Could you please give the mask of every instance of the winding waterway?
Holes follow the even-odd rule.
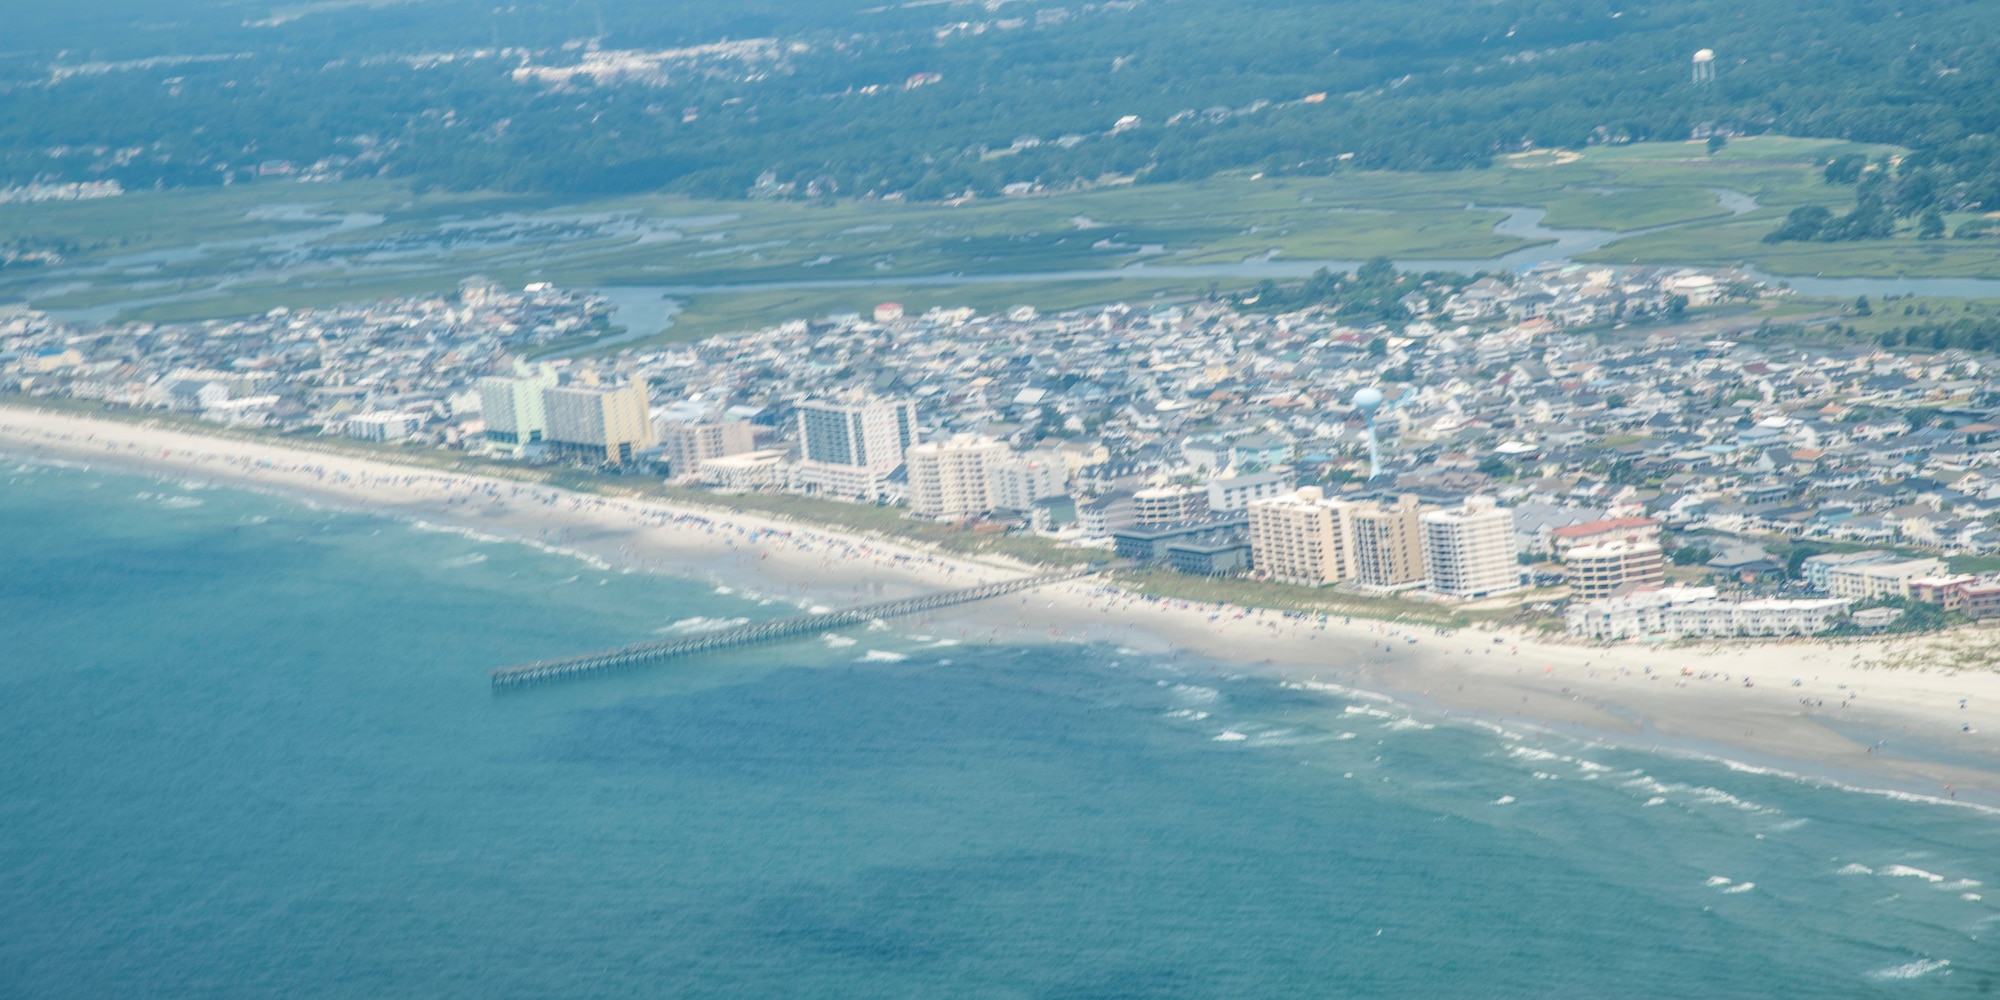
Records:
[[[61,321],[90,325],[106,322],[129,309],[219,297],[242,285],[292,281],[309,284],[335,271],[344,281],[371,274],[418,273],[442,264],[418,259],[439,249],[421,241],[404,248],[389,247],[354,258],[325,253],[319,242],[380,225],[382,215],[317,213],[311,205],[276,205],[260,210],[261,219],[327,223],[326,228],[153,251],[51,274],[58,281],[33,293],[45,298],[89,287],[94,280],[115,274],[128,276],[230,250],[252,250],[267,263],[235,272],[203,288],[174,290],[168,281],[130,283],[137,296],[82,308],[47,310]],[[597,350],[650,337],[670,328],[685,298],[703,294],[825,289],[916,288],[1029,283],[1096,282],[1128,279],[1279,280],[1303,278],[1321,270],[1353,271],[1360,260],[1287,258],[1268,254],[1228,263],[1175,264],[1149,253],[1113,266],[1046,271],[1015,271],[689,284],[619,285],[591,289],[613,301],[613,321],[624,332],[579,349]],[[1688,225],[1697,220],[1622,231],[1548,226],[1543,207],[1466,205],[1468,211],[1505,213],[1492,232],[1530,244],[1494,258],[1408,258],[1395,261],[1403,270],[1469,273],[1520,269],[1572,260],[1629,238]],[[1836,298],[1906,296],[2000,298],[2000,280],[1983,278],[1842,277],[1773,275],[1745,268],[1761,281],[1787,285],[1801,294]],[[519,245],[530,239],[531,220],[504,215],[475,220],[449,220],[440,230],[479,231],[473,241],[485,246]],[[558,221],[604,223],[624,236],[639,231],[643,241],[680,239],[680,231],[658,227],[714,220],[670,219],[620,226],[596,217],[575,216]],[[1711,188],[1719,207],[1736,216],[1760,207],[1750,194]]]

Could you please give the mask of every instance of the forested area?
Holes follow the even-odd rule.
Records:
[[[128,188],[229,183],[274,176],[387,174],[424,186],[560,192],[682,191],[712,196],[944,198],[1090,184],[1110,175],[1151,183],[1230,170],[1317,174],[1355,168],[1475,169],[1514,149],[1773,132],[1901,144],[1915,152],[1898,162],[1828,164],[1828,179],[1855,185],[1859,206],[1843,217],[1823,209],[1788,219],[1773,240],[1875,239],[1906,217],[1943,236],[1941,212],[2000,204],[2000,6],[1977,0],[1830,0],[1622,4],[1599,0],[1234,0],[1117,0],[1074,7],[944,4],[863,11],[821,3],[529,3],[494,9],[451,0],[320,9],[259,20],[209,0],[135,6],[121,0],[34,12],[0,66],[0,183],[116,178]],[[671,58],[635,78],[516,79],[518,68],[575,66],[596,49],[648,51],[748,35],[777,39],[764,55]],[[1700,47],[1717,52],[1714,82],[1696,84],[1688,59]]]

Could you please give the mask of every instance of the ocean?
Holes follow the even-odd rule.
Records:
[[[1568,737],[1435,717],[1365,693],[1298,686],[1109,646],[957,644],[912,622],[496,696],[485,677],[496,666],[795,611],[793,604],[690,580],[616,571],[564,554],[223,489],[78,468],[8,466],[0,486],[0,997],[734,997],[1023,998],[1979,996],[2000,980],[2000,815]]]

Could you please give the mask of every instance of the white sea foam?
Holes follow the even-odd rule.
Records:
[[[1850,863],[1837,870],[1835,874],[1840,875],[1871,875],[1875,873],[1872,868],[1856,863]]]
[[[1976,888],[1983,884],[1978,880],[1961,878],[1944,885],[1943,888],[1950,890],[1960,890]]]
[[[862,658],[862,662],[900,662],[908,659],[907,655],[890,651],[872,649],[867,651]]]
[[[473,566],[487,561],[488,557],[482,553],[473,553],[467,555],[445,560],[442,565],[449,568],[459,568]]]
[[[1221,693],[1215,689],[1196,685],[1178,684],[1173,687],[1173,692],[1185,700],[1197,703],[1208,703],[1216,701]]]
[[[1733,880],[1719,875],[1709,877],[1704,884],[1710,887],[1714,887],[1730,885]]]
[[[834,648],[843,648],[852,646],[857,644],[858,640],[833,633],[827,633],[822,637],[828,646]]]
[[[1563,760],[1567,759],[1549,751],[1523,746],[1514,746],[1509,748],[1509,755],[1529,760],[1540,761]]]
[[[1887,789],[1879,789],[1850,785],[1828,779],[1775,768],[1748,764],[1719,756],[1669,748],[1660,748],[1657,752],[1684,758],[1719,763],[1733,771],[1777,777],[1805,784],[1842,791],[1876,796],[1902,802],[1963,808],[1989,815],[2000,816],[2000,807],[1985,805],[1961,800]]]
[[[1516,802],[1515,797],[1508,795],[1504,795],[1494,800],[1493,804],[1500,805],[1506,805]]]
[[[1506,741],[1517,741],[1525,738],[1524,734],[1509,729],[1499,724],[1484,720],[1472,718],[1459,718],[1454,721],[1461,725],[1469,726],[1487,731]]]
[[[545,553],[577,559],[597,570],[610,570],[610,564],[601,558],[581,551],[534,541],[528,541],[523,543]],[[494,537],[493,541],[505,541]]]
[[[1967,901],[1980,901],[1983,897],[1977,893],[1966,892],[1961,894],[1960,898]]]
[[[160,502],[162,506],[171,509],[189,509],[201,506],[206,502],[199,498],[178,496],[164,498]]]
[[[1755,888],[1755,883],[1746,881],[1723,890],[1724,894],[1738,894],[1750,891]]]
[[[1397,718],[1393,713],[1365,706],[1349,705],[1344,707],[1344,714],[1356,714],[1385,719]]]
[[[701,616],[678,620],[670,625],[654,630],[658,634],[681,633],[695,633],[711,631],[747,624],[748,618],[713,618]]]
[[[1338,741],[1351,740],[1357,738],[1357,734],[1350,731],[1343,731],[1333,738]]]
[[[1234,742],[1247,740],[1248,738],[1245,734],[1231,730],[1226,730],[1213,738],[1214,741],[1223,742]]]
[[[439,524],[419,519],[410,521],[411,526],[424,531],[454,535],[476,541],[494,543],[511,541],[509,539],[462,526]],[[529,543],[545,551],[562,552],[551,547],[538,543]]]
[[[1763,807],[1718,789],[1707,787],[1696,787],[1688,790],[1700,801],[1712,804],[1725,804],[1747,811],[1763,811]]]
[[[934,648],[941,647],[950,647],[962,644],[960,640],[952,639],[939,639],[932,644]]]
[[[1434,729],[1435,725],[1421,722],[1413,717],[1405,716],[1384,724],[1382,728],[1399,731],[1408,730],[1429,730]]]
[[[735,593],[734,589],[726,586],[716,586],[713,591],[714,593],[722,595],[730,595]]]
[[[1647,800],[1644,805],[1648,807],[1662,805],[1668,802],[1667,798],[1656,796]]]
[[[1897,864],[1887,866],[1879,870],[1879,874],[1888,877],[1911,877],[1934,883],[1943,882],[1945,877],[1934,873],[1910,866]]]
[[[1326,682],[1312,681],[1285,682],[1282,686],[1293,689],[1307,690],[1351,698],[1374,701],[1390,704],[1397,703],[1393,697],[1379,693]]]
[[[1926,959],[1868,973],[1871,978],[1886,980],[1904,980],[1916,978],[1949,966],[1951,962],[1941,959]]]

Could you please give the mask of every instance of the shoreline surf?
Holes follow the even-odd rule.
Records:
[[[1384,692],[1419,710],[1693,755],[1873,792],[2000,805],[2000,750],[1992,708],[2000,705],[2000,673],[1921,667],[1926,652],[1958,635],[1852,643],[1805,641],[1640,649],[1547,642],[1514,629],[1440,629],[1389,622],[1308,618],[1267,610],[1146,597],[1085,580],[929,615],[918,626],[991,642],[1094,641],[1209,661],[1215,670]],[[1032,570],[1008,561],[943,555],[920,546],[748,514],[568,491],[535,483],[440,470],[0,404],[0,451],[33,461],[64,461],[271,493],[288,499],[395,518],[426,529],[526,544],[626,571],[667,573],[812,609],[969,585]],[[1888,735],[1886,744],[1864,744],[1829,723]]]

